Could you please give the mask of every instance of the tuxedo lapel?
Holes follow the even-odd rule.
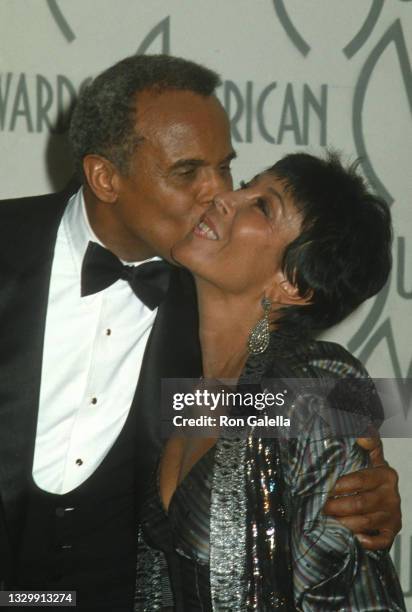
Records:
[[[23,494],[31,468],[33,454],[41,373],[43,340],[50,273],[50,265],[45,264],[27,278],[20,279],[16,287],[17,292],[9,302],[7,309],[2,318],[4,325],[0,361],[0,369],[4,378],[1,388],[0,401],[0,445],[2,456],[0,471],[0,484],[6,515],[17,517],[16,511]]]
[[[171,284],[166,300],[160,306],[146,349],[135,398],[137,415],[137,441],[136,450],[137,484],[138,490],[144,490],[152,472],[162,445],[161,434],[161,379],[166,378],[198,378],[201,374],[201,356],[198,338],[198,320],[196,296],[192,277],[184,270],[176,269],[172,277]]]
[[[2,460],[0,464],[0,491],[9,530],[14,531],[18,530],[24,507],[25,494],[32,467],[40,385],[44,333],[51,268],[57,230],[66,201],[57,195],[22,200],[10,203],[10,211],[14,209],[15,228],[12,232],[12,215],[8,213],[8,203],[0,208],[0,222],[9,229],[8,235],[2,236],[0,306],[1,337],[0,354],[0,445]]]

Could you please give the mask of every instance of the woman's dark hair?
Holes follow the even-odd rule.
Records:
[[[135,55],[124,59],[104,71],[85,87],[73,111],[70,129],[70,139],[76,170],[80,178],[83,178],[82,161],[87,154],[98,154],[113,162],[120,171],[127,176],[131,157],[141,139],[135,128],[137,93],[150,89],[160,93],[167,90],[181,90],[190,91],[203,96],[211,96],[220,82],[219,76],[207,68],[186,59],[164,55]]]
[[[282,324],[297,324],[313,331],[325,329],[341,321],[359,306],[363,301],[379,292],[388,279],[392,264],[391,252],[392,232],[390,211],[387,203],[368,190],[364,180],[357,171],[357,162],[345,169],[336,153],[329,153],[325,160],[303,153],[298,153],[285,156],[267,171],[285,183],[287,193],[291,196],[302,218],[302,230],[300,235],[286,247],[283,259],[283,269],[289,281],[296,285],[301,296],[311,296],[310,305],[286,307],[283,311]]]

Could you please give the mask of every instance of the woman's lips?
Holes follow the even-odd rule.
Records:
[[[198,223],[194,228],[193,232],[195,235],[205,239],[212,240],[218,240],[219,238],[214,225],[211,221],[207,216],[203,216]]]

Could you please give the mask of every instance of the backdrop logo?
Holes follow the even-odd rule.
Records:
[[[364,174],[377,193],[392,205],[394,198],[374,167],[367,145],[367,136],[365,132],[363,118],[365,101],[371,79],[382,57],[391,45],[395,48],[401,79],[406,95],[409,110],[412,114],[412,70],[401,22],[398,18],[386,31],[367,57],[361,70],[355,86],[352,108],[352,126],[354,143]],[[412,289],[406,287],[406,276],[407,246],[405,238],[398,235],[396,243],[395,274],[372,303],[370,310],[359,328],[347,344],[350,351],[358,353],[361,360],[366,363],[379,344],[384,343],[393,368],[394,376],[398,379],[412,376],[412,359],[406,371],[402,370],[397,350],[391,318],[387,317],[379,324],[380,319],[387,303],[392,283],[396,283],[397,294],[403,299],[412,300]],[[358,30],[342,50],[348,60],[358,53],[372,35],[380,17],[384,4],[384,0],[372,0],[368,11]],[[295,25],[293,19],[287,9],[284,0],[273,0],[273,5],[278,19],[291,43],[305,59],[309,54],[312,47]],[[405,397],[405,406],[409,405],[411,397]],[[404,393],[408,387],[405,384]],[[400,0],[406,2],[412,0]]]
[[[307,83],[300,84],[272,82],[258,88],[256,83],[251,80],[241,83],[228,79],[223,82],[218,94],[229,116],[233,140],[238,143],[251,143],[259,138],[271,144],[282,144],[286,141],[295,145],[312,145],[311,134],[318,133],[318,144],[325,146],[327,142],[327,117],[328,87],[325,83],[315,90]],[[168,15],[147,33],[135,53],[143,54],[149,51],[152,44],[160,38],[162,53],[169,54],[171,49],[170,36],[170,18]],[[66,40],[71,43],[76,37],[60,7],[57,0],[47,0],[47,4],[57,26]]]
[[[367,149],[365,132],[363,122],[363,113],[368,86],[379,63],[389,46],[393,45],[395,50],[399,66],[399,72],[406,96],[410,114],[412,115],[412,71],[401,23],[398,18],[387,30],[369,54],[364,64],[355,87],[352,116],[354,141],[365,174],[379,195],[385,199],[392,205],[394,198],[374,168],[371,157]],[[412,359],[407,370],[403,372],[398,358],[391,319],[387,317],[376,330],[372,333],[383,311],[389,293],[390,285],[389,283],[377,297],[368,315],[360,328],[350,341],[348,346],[350,350],[355,351],[366,341],[360,353],[361,360],[366,361],[377,346],[385,341],[392,364],[395,376],[399,378],[412,376]],[[396,284],[396,288],[399,296],[404,299],[412,300],[412,291],[406,288],[406,266],[407,256],[405,239],[399,235],[396,245],[397,258],[395,260],[397,276],[392,279]]]
[[[230,118],[233,139],[235,143],[251,143],[259,140],[275,145],[288,144],[302,146],[313,144],[325,146],[327,142],[328,84],[322,84],[314,87],[309,83],[280,82],[258,83],[252,80],[240,82],[227,78],[217,92]],[[77,85],[67,76],[57,75],[55,81],[41,74],[29,78],[25,73],[15,74],[10,72],[0,75],[0,130],[13,131],[24,126],[28,132],[43,132],[62,133],[66,131],[71,108],[77,99],[78,93],[91,77],[87,78]],[[146,33],[136,51],[137,55],[150,52],[152,46],[160,47],[162,53],[169,54],[171,47],[170,16],[166,16]],[[58,28],[67,42],[72,43],[78,39],[56,0],[48,0],[47,4]]]
[[[394,44],[399,64],[400,70],[410,110],[412,114],[412,71],[404,36],[400,20],[398,19],[391,25],[371,52],[362,69],[356,86],[353,104],[353,129],[356,148],[359,155],[363,162],[363,167],[368,178],[375,187],[379,194],[392,204],[394,199],[378,176],[373,167],[366,148],[362,119],[362,113],[367,89],[372,75],[381,57],[385,52],[389,45]]]
[[[229,117],[231,128],[232,138],[235,143],[254,143],[258,138],[272,145],[279,145],[284,143],[298,145],[318,144],[325,147],[327,140],[327,121],[328,87],[326,83],[313,88],[309,83],[284,83],[275,81],[262,85],[250,80],[242,83],[227,78],[222,84],[217,93]]]
[[[23,73],[16,73],[8,72],[0,74],[0,130],[13,132],[24,127],[30,133],[47,131],[53,134],[61,134],[67,131],[71,111],[82,88],[93,78],[89,77],[76,84],[68,76],[58,75],[53,79],[40,74],[34,76]],[[162,53],[168,54],[170,50],[170,17],[167,16],[155,25],[144,37],[137,50],[137,54],[144,54],[154,42],[160,42]],[[58,26],[66,40],[71,43],[76,37],[55,0],[48,0],[48,5]]]
[[[62,12],[60,7],[57,2],[57,0],[46,0],[50,11],[57,25],[65,39],[70,43],[76,38],[76,37],[66,19]]]
[[[372,3],[364,21],[358,31],[343,49],[343,52],[349,59],[356,54],[365,43],[373,31],[382,11],[384,4],[384,0],[372,0]],[[286,8],[284,0],[273,0],[274,8],[278,18],[287,35],[292,43],[301,54],[306,57],[312,48],[297,29]],[[410,2],[411,0],[399,0],[405,2]]]
[[[144,54],[148,49],[154,40],[161,36],[162,42],[162,53],[166,54],[170,54],[170,18],[169,16],[162,20],[148,33],[139,46],[136,53],[139,54]],[[56,0],[46,0],[49,9],[56,23],[64,38],[70,43],[76,38],[74,33]]]

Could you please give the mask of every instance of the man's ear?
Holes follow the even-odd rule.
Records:
[[[104,157],[94,154],[89,154],[84,157],[83,162],[83,170],[89,186],[93,193],[101,202],[112,203],[116,202],[118,195],[118,172],[115,166],[108,160]]]
[[[282,271],[278,271],[275,276],[274,280],[269,287],[266,288],[265,295],[275,304],[301,306],[310,304],[313,296],[313,291],[308,292],[303,298],[299,293],[299,290],[297,286],[290,282]]]

